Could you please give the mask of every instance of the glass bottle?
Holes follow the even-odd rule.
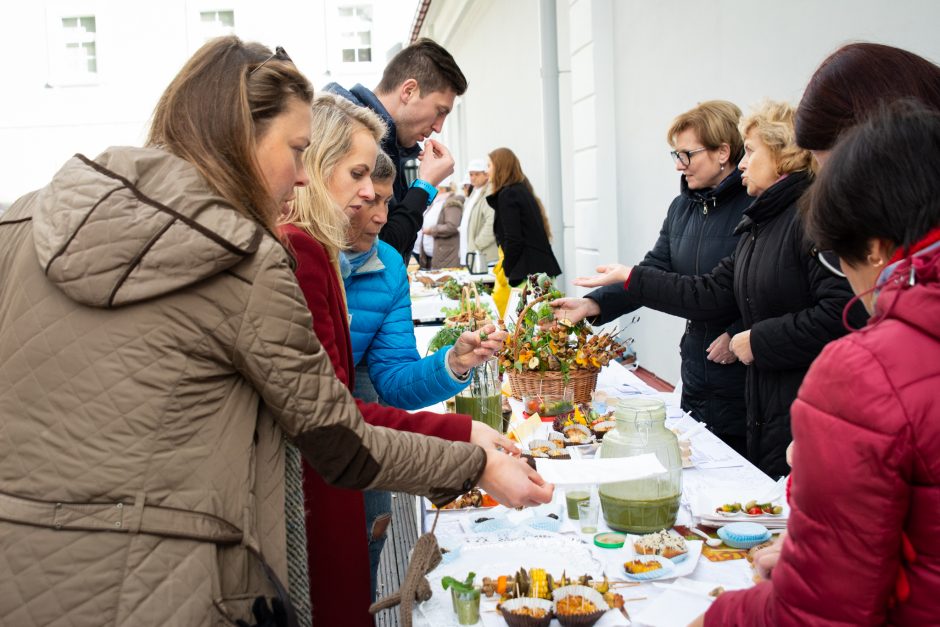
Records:
[[[605,520],[611,528],[621,531],[637,533],[648,533],[672,527],[676,522],[682,486],[682,464],[676,435],[665,428],[665,404],[659,399],[628,398],[619,400],[615,413],[616,427],[606,435],[601,445],[600,454],[601,458],[625,457],[654,453],[665,468],[667,472],[641,479],[600,485],[599,494]]]
[[[470,377],[470,383],[455,397],[456,407],[456,413],[469,415],[474,419],[489,425],[498,431],[503,432],[503,426],[501,384],[496,357],[473,368]]]

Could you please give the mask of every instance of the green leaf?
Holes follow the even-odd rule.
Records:
[[[442,580],[442,587],[446,590],[452,587],[458,592],[467,593],[473,592],[474,589],[473,584],[473,580],[475,577],[475,573],[471,571],[467,576],[463,582],[449,576],[445,576]]]

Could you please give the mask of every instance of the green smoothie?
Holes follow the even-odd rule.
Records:
[[[502,432],[503,421],[502,412],[502,397],[498,395],[483,397],[464,396],[458,395],[455,400],[456,402],[456,413],[470,415],[473,419],[484,423],[492,427],[498,431]]]
[[[606,522],[613,529],[620,531],[636,533],[649,533],[671,527],[675,524],[679,506],[680,498],[679,494],[660,499],[650,500],[629,500],[619,499],[606,495],[601,491],[600,500]]]
[[[478,623],[480,619],[479,607],[480,605],[480,590],[476,589],[471,592],[458,592],[452,588],[452,599],[459,625],[474,625]]]
[[[566,492],[565,496],[568,516],[570,520],[579,520],[578,503],[581,502],[586,501],[590,499],[590,492],[586,490],[574,490]]]

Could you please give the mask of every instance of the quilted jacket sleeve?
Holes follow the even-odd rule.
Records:
[[[842,323],[842,311],[852,296],[848,282],[844,279],[831,274],[809,256],[803,254],[803,267],[808,277],[813,304],[805,309],[756,322],[751,328],[750,341],[755,366],[763,370],[782,370],[808,367],[827,343],[846,333]]]
[[[587,294],[586,298],[593,300],[600,306],[601,313],[590,320],[594,325],[604,324],[642,307],[643,303],[637,300],[636,295],[625,289],[619,284],[602,287]],[[673,213],[675,209],[675,202],[670,208],[664,221],[658,238],[652,249],[648,251],[644,258],[638,265],[656,268],[665,272],[673,272],[671,260],[670,245],[670,225],[673,221]]]
[[[313,468],[328,482],[338,487],[358,489],[379,488],[425,495],[441,505],[479,481],[486,462],[484,450],[467,443],[451,443],[435,438],[367,425],[362,419],[350,394],[336,376],[312,329],[312,321],[285,255],[275,245],[257,263],[261,265],[250,287],[234,347],[233,363],[241,374],[254,386],[287,435],[292,438]]]
[[[790,495],[791,511],[788,537],[770,584],[719,596],[706,615],[706,625],[809,625],[830,624],[851,625],[886,624],[890,596],[900,568],[901,533],[912,495],[911,476],[916,459],[911,428],[898,395],[878,357],[850,336],[828,345],[810,369],[791,410],[794,440],[794,468]]]
[[[693,320],[704,321],[729,318],[737,315],[738,309],[734,294],[733,284],[734,270],[734,256],[723,259],[709,274],[693,276],[682,275],[647,266],[637,266],[632,269],[628,285],[628,295],[644,306],[673,315]]]
[[[417,350],[412,317],[410,297],[407,279],[403,276],[393,277],[395,270],[388,269],[389,287],[396,291],[388,312],[364,356],[373,384],[381,398],[390,405],[404,409],[419,409],[442,401],[453,396],[468,385],[469,381],[459,382],[449,374],[445,364],[447,350],[443,350],[422,359]],[[405,273],[403,267],[396,272]]]

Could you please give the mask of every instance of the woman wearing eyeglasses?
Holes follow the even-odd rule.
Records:
[[[618,264],[599,268],[600,275],[574,281],[583,286],[618,285],[640,304],[693,319],[709,319],[717,315],[740,315],[744,330],[732,336],[730,348],[746,368],[747,458],[772,478],[789,473],[784,453],[791,440],[789,408],[811,362],[828,342],[844,334],[842,311],[852,295],[846,280],[829,274],[810,254],[810,245],[804,237],[796,203],[812,181],[811,154],[795,145],[792,107],[784,103],[766,102],[740,123],[746,153],[738,165],[748,194],[755,198],[735,232],[740,238],[734,253],[707,274],[684,276],[645,266],[630,268]],[[853,319],[864,322],[864,311],[853,310]]]
[[[680,174],[680,194],[672,200],[655,245],[638,265],[686,275],[695,275],[713,267],[734,251],[738,238],[734,232],[746,207],[751,203],[736,166],[743,153],[743,141],[737,127],[741,116],[741,110],[730,101],[706,101],[676,117],[666,134],[676,169]],[[743,329],[737,312],[707,320],[687,320],[685,332],[680,341],[682,392],[681,406],[742,455],[746,454],[745,368],[729,349],[731,336]],[[576,321],[590,316],[593,324],[607,323],[642,306],[620,285],[597,289],[582,298],[564,298],[553,302],[558,317]]]
[[[440,505],[500,472],[494,454],[476,446],[366,425],[313,331],[311,317],[293,273],[292,260],[273,232],[278,216],[308,179],[301,158],[312,134],[312,86],[285,55],[227,36],[205,43],[173,80],[157,104],[146,148],[111,148],[94,159],[78,155],[67,162],[49,185],[18,200],[0,217],[0,622],[12,625],[107,626],[257,624],[262,606],[251,616],[255,597],[276,596],[291,620],[295,616],[284,588],[295,583],[293,565],[303,564],[303,545],[287,546],[285,469],[299,467],[301,455],[330,484],[353,489],[385,488],[427,495]],[[297,520],[302,538],[303,504]]]

